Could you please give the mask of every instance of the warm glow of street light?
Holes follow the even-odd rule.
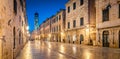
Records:
[[[61,35],[64,36],[64,32],[61,32]]]
[[[27,31],[27,34],[29,34],[29,31]]]
[[[49,37],[51,37],[51,34],[49,34]]]
[[[89,33],[89,28],[87,28],[86,31],[86,33]]]
[[[90,35],[90,28],[88,24],[86,27],[86,35]]]
[[[29,26],[27,26],[26,29],[29,30]]]

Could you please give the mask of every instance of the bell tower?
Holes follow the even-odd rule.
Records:
[[[39,14],[36,12],[34,16],[34,22],[35,30],[37,30],[39,26],[38,21],[39,23]]]

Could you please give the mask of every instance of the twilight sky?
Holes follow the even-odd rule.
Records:
[[[28,23],[30,28],[30,32],[34,30],[34,13],[37,12],[39,13],[39,24],[40,24],[47,18],[55,14],[56,14],[57,11],[59,11],[59,9],[65,9],[65,3],[69,0],[26,0],[26,10],[28,18]]]

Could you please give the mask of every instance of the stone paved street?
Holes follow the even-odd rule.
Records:
[[[78,45],[72,44],[63,43],[47,42],[39,41],[35,40],[37,41],[29,41],[20,53],[16,59],[120,59],[120,49],[108,48],[99,47],[85,46]]]

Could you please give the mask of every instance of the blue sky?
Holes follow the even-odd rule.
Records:
[[[30,28],[30,32],[34,30],[34,13],[37,12],[39,13],[39,24],[40,24],[47,18],[48,18],[53,15],[57,13],[56,12],[60,10],[61,9],[65,9],[65,3],[69,0],[26,0],[26,10],[28,19],[28,23]]]

